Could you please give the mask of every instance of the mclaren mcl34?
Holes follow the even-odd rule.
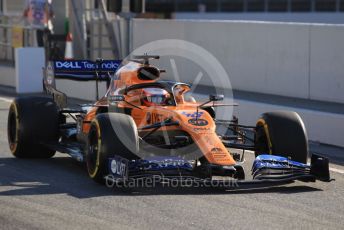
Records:
[[[236,117],[220,120],[216,118],[215,107],[227,105],[221,103],[224,95],[210,95],[207,101],[196,101],[190,92],[191,86],[185,83],[160,80],[161,75],[166,72],[150,64],[150,59],[158,59],[158,56],[143,55],[127,62],[98,60],[94,62],[88,61],[51,61],[44,69],[43,85],[47,96],[37,97],[17,97],[10,106],[8,118],[8,139],[10,150],[16,158],[52,158],[56,151],[69,154],[73,158],[86,164],[89,177],[102,184],[109,177],[119,181],[156,176],[179,179],[191,178],[199,180],[222,180],[228,178],[242,184],[287,183],[297,180],[308,182],[317,180],[330,181],[328,158],[309,153],[308,142],[304,124],[297,112],[287,111],[278,111],[263,113],[254,126],[241,125]],[[67,96],[56,89],[55,79],[79,81],[95,81],[97,99],[94,103],[81,105],[77,108],[67,108]],[[252,179],[246,180],[243,166],[245,151],[253,151],[256,157],[251,168]],[[106,81],[107,91],[103,97],[99,97],[98,85]],[[226,127],[226,134],[221,134],[217,132],[219,126]]]

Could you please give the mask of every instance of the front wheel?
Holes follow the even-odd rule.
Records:
[[[255,152],[256,156],[263,154],[271,154],[285,157],[290,158],[295,161],[303,163],[307,163],[308,151],[308,140],[305,127],[303,122],[300,116],[296,112],[286,111],[277,111],[273,112],[264,113],[261,117],[257,122],[256,126],[255,143]]]
[[[88,140],[86,152],[86,163],[89,176],[98,183],[105,183],[104,177],[109,174],[108,159],[116,155],[124,158],[130,160],[139,158],[135,155],[139,152],[139,139],[136,125],[132,117],[124,114],[114,113],[104,113],[96,116],[96,117],[92,122],[88,136]]]

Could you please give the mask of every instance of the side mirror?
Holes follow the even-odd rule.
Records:
[[[224,95],[209,95],[209,101],[220,101],[224,100]]]

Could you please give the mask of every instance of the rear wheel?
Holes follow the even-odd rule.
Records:
[[[46,143],[57,142],[59,137],[58,129],[59,125],[59,116],[58,109],[55,103],[52,99],[43,97],[26,97],[24,98],[16,98],[10,106],[8,117],[8,126],[7,128],[9,147],[13,155],[20,158],[51,158],[56,152],[43,145]]]
[[[137,155],[139,148],[139,140],[136,125],[132,117],[124,114],[114,113],[103,113],[105,114],[100,114],[92,121],[88,137],[88,141],[86,153],[86,162],[89,176],[98,183],[104,183],[104,177],[109,174],[108,159],[116,155],[120,156],[129,160],[138,158]]]
[[[296,112],[284,111],[276,111],[274,112],[264,113],[261,118],[257,122],[256,126],[255,145],[256,150],[255,152],[256,156],[263,154],[270,154],[288,157],[295,161],[303,163],[307,163],[308,151],[308,140],[304,124],[300,116]]]

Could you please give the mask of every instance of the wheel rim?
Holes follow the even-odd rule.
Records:
[[[17,116],[15,112],[16,111],[11,110],[9,115],[8,126],[8,139],[11,151],[15,151],[16,146],[17,142],[17,129],[18,131],[17,122]]]
[[[90,176],[93,177],[94,177],[98,168],[97,164],[98,156],[99,145],[98,140],[98,134],[97,130],[93,127],[92,127],[89,134],[89,138],[88,153],[86,158],[88,171]]]

